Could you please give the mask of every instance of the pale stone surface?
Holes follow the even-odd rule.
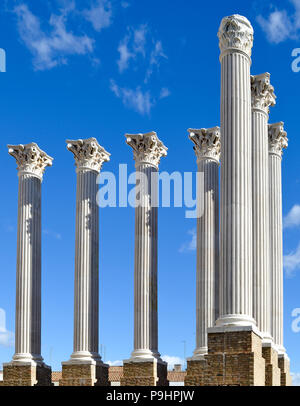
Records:
[[[189,137],[194,144],[195,153],[197,157],[198,169],[204,176],[204,211],[201,217],[197,219],[197,263],[196,286],[196,347],[192,359],[200,358],[207,353],[207,328],[212,327],[218,315],[219,307],[218,283],[219,255],[219,178],[218,172],[220,151],[220,127],[205,129],[189,129]]]
[[[109,161],[109,154],[100,146],[95,138],[72,141],[67,139],[67,149],[73,153],[75,158],[77,177],[76,208],[75,268],[74,327],[74,345],[73,352],[69,361],[62,363],[64,373],[64,366],[66,366],[65,371],[69,372],[68,365],[73,364],[78,364],[78,368],[83,364],[92,364],[94,367],[91,371],[95,374],[95,365],[99,365],[102,363],[101,358],[98,352],[98,343],[99,291],[99,208],[96,200],[97,190],[97,177],[104,162]],[[67,379],[64,375],[62,379]],[[95,376],[91,380],[95,380]]]
[[[245,17],[236,15],[223,18],[218,34],[220,42],[221,80],[221,171],[220,230],[220,314],[217,325],[233,324],[238,325],[256,325],[252,315],[253,311],[252,304],[253,281],[252,254],[252,194],[251,153],[252,149],[251,118],[250,58],[253,39],[253,30],[250,23]]]
[[[131,146],[133,150],[136,168],[136,178],[139,183],[140,198],[139,203],[135,209],[135,257],[134,280],[134,348],[129,361],[147,361],[155,359],[161,360],[158,350],[157,302],[157,207],[153,207],[151,198],[152,199],[158,186],[156,176],[160,159],[167,154],[167,149],[158,138],[155,132],[151,132],[144,134],[125,135],[127,144]]]
[[[15,349],[15,353],[13,357],[12,363],[22,365],[27,364],[44,366],[43,359],[41,355],[41,184],[45,168],[52,165],[52,159],[34,143],[24,145],[8,145],[9,153],[17,160],[19,181],[18,206],[17,262],[16,299]]]
[[[257,325],[263,336],[263,342],[272,342],[271,331],[271,292],[270,283],[271,279],[270,256],[270,247],[269,243],[270,239],[269,224],[269,198],[268,193],[269,189],[268,162],[268,123],[269,107],[275,105],[275,100],[274,89],[270,82],[270,73],[265,73],[251,77],[252,115],[252,176],[253,198],[253,316],[257,323]]]
[[[283,257],[282,234],[282,210],[281,167],[282,150],[287,147],[287,135],[285,131],[283,122],[268,125],[269,153],[269,194],[270,216],[270,242],[271,288],[271,333],[274,339],[275,345],[277,346],[279,354],[284,354],[285,350],[283,346]]]

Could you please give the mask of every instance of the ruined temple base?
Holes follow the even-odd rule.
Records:
[[[281,373],[281,386],[292,386],[292,378],[290,372],[290,361],[287,355],[285,354],[279,354],[278,357],[278,365],[280,369]]]
[[[51,367],[44,364],[38,364],[22,362],[12,362],[3,364],[3,379],[2,386],[53,386],[51,376]]]
[[[262,351],[263,358],[264,358],[266,363],[265,370],[265,386],[281,386],[281,371],[278,365],[278,354],[276,350],[272,345],[273,344],[263,344]]]
[[[62,377],[59,381],[59,386],[111,386],[108,378],[109,365],[105,364],[101,362],[81,362],[70,361],[62,363]]]
[[[135,360],[130,359],[123,362],[123,378],[121,378],[121,386],[168,386],[169,384],[167,377],[167,363],[160,360],[155,359]]]
[[[204,355],[202,359],[196,359],[190,358],[187,362],[187,374],[185,380],[185,386],[265,386],[265,360],[262,355],[262,340],[259,334],[253,327],[226,326],[224,327],[217,327],[208,329],[208,354]]]

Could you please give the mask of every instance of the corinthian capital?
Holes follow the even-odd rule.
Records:
[[[47,166],[52,166],[53,159],[40,149],[36,143],[31,143],[24,145],[21,144],[17,145],[8,145],[8,150],[9,154],[15,158],[16,160],[19,173],[29,173],[41,179],[43,178],[44,171]]]
[[[264,73],[256,76],[251,76],[251,86],[252,108],[257,109],[263,110],[267,115],[269,112],[269,107],[276,105],[276,97],[274,93],[274,89],[270,82],[270,73]]]
[[[167,149],[163,143],[158,138],[156,132],[151,132],[143,134],[125,134],[127,144],[131,146],[133,150],[134,155],[134,159],[136,162],[136,167],[140,164],[145,163],[158,167],[161,157],[166,156],[167,154]]]
[[[269,124],[268,126],[269,148],[269,153],[277,155],[281,158],[283,151],[283,149],[287,148],[288,144],[287,134],[284,130],[284,123],[282,122],[277,122],[279,123]]]
[[[67,149],[73,153],[75,159],[75,163],[77,170],[84,169],[93,170],[99,172],[101,170],[103,163],[110,160],[110,155],[103,147],[99,145],[98,141],[94,138],[88,138],[90,139],[67,140]]]
[[[190,140],[195,144],[194,148],[198,161],[205,159],[212,159],[219,162],[220,154],[220,127],[212,127],[214,128],[203,129],[205,128],[199,129],[188,129],[189,135]]]
[[[220,27],[218,32],[219,44],[220,49],[221,53],[227,50],[231,49],[235,49],[241,51],[245,53],[251,58],[251,51],[253,44],[253,29],[250,23],[247,18],[239,15],[233,15],[231,16],[225,17],[222,19]]]

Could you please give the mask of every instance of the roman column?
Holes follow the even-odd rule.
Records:
[[[189,129],[189,137],[194,144],[194,148],[197,159],[198,168],[198,172],[203,174],[204,182],[203,181],[204,191],[198,190],[198,194],[204,192],[204,211],[201,217],[197,218],[197,261],[196,284],[196,348],[193,355],[192,360],[200,359],[208,352],[207,343],[207,328],[213,327],[218,315],[219,303],[218,289],[219,231],[219,166],[220,144],[220,127],[196,130]]]
[[[282,231],[282,196],[281,163],[283,149],[287,148],[288,144],[287,134],[284,130],[284,122],[279,122],[268,126],[269,146],[269,196],[270,218],[270,251],[271,281],[271,331],[278,354],[278,365],[281,371],[281,386],[290,386],[292,381],[290,373],[290,361],[285,349],[283,341],[283,254]]]
[[[109,161],[110,154],[100,145],[94,137],[83,140],[67,140],[67,149],[73,153],[75,161],[77,177],[75,245],[75,278],[74,301],[74,333],[73,352],[69,361],[63,363],[63,373],[60,385],[74,385],[83,384],[88,386],[108,384],[107,377],[107,367],[102,361],[98,352],[99,284],[99,209],[96,198],[98,188],[97,183],[97,178],[104,162]]]
[[[16,297],[15,340],[15,353],[11,363],[4,365],[4,385],[23,385],[27,386],[38,385],[51,385],[51,368],[45,365],[41,353],[41,185],[45,168],[52,165],[53,158],[49,156],[34,143],[23,145],[8,145],[10,155],[16,159],[18,170],[19,183],[18,202],[17,260]]]
[[[157,289],[157,240],[158,236],[157,225],[157,214],[158,208],[156,203],[158,184],[158,167],[162,156],[167,156],[167,149],[154,132],[143,134],[126,134],[126,143],[132,147],[133,151],[136,169],[136,196],[135,219],[135,254],[134,277],[134,349],[129,360],[124,361],[124,374],[123,385],[166,385],[167,375],[166,363],[161,360],[158,350]]]
[[[270,82],[270,73],[265,73],[251,77],[252,107],[252,176],[253,198],[253,315],[257,323],[258,328],[262,336],[262,354],[265,360],[265,386],[280,386],[280,370],[278,366],[278,358],[271,332],[271,282],[270,249],[269,210],[269,164],[268,127],[269,107],[275,105],[275,100],[274,89]]]
[[[220,316],[217,322],[217,326],[233,325],[238,326],[254,326],[255,322],[252,316],[253,269],[252,268],[252,187],[251,164],[251,97],[250,78],[251,50],[253,42],[253,30],[249,21],[244,16],[235,15],[223,18],[218,34],[220,50],[221,74],[221,172],[220,227]]]
[[[270,82],[270,73],[265,73],[251,77],[252,107],[252,168],[253,206],[253,314],[259,329],[262,334],[264,343],[268,343],[272,342],[271,331],[271,304],[270,287],[271,273],[270,264],[269,227],[269,185],[268,162],[269,158],[268,137],[268,127],[269,107],[275,105],[275,100],[274,89]]]
[[[282,232],[282,201],[281,178],[281,162],[283,149],[287,147],[287,135],[285,131],[283,122],[270,124],[268,129],[269,141],[269,191],[270,213],[270,224],[271,280],[271,299],[272,297],[271,314],[272,320],[271,324],[272,334],[274,341],[278,348],[279,353],[284,353],[283,340],[283,255]]]

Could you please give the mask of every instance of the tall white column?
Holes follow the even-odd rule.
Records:
[[[8,145],[9,152],[16,160],[18,168],[19,183],[18,206],[17,262],[16,295],[15,345],[15,353],[13,357],[13,362],[18,363],[30,363],[33,365],[43,365],[43,360],[41,353],[41,184],[45,168],[52,165],[52,159],[34,143],[24,145]]]
[[[252,176],[253,198],[253,314],[263,338],[263,343],[272,343],[271,330],[271,279],[270,256],[269,205],[269,171],[268,167],[269,157],[268,134],[268,128],[269,106],[275,106],[275,100],[274,89],[270,82],[270,73],[265,73],[251,77],[252,107]]]
[[[220,218],[220,316],[216,326],[233,325],[240,325],[255,326],[255,322],[252,316],[253,311],[252,306],[253,279],[252,256],[252,195],[251,152],[252,148],[251,137],[251,99],[250,76],[251,52],[253,41],[253,29],[249,21],[244,16],[235,15],[222,19],[218,34],[221,53],[220,57],[221,67],[221,185]]]
[[[287,148],[288,142],[283,122],[279,122],[274,124],[270,124],[268,129],[269,139],[269,193],[270,215],[270,238],[271,282],[271,330],[274,341],[278,349],[279,353],[284,353],[283,340],[283,257],[282,234],[282,199],[281,176],[281,161],[283,148]]]
[[[219,167],[220,145],[220,127],[213,128],[196,130],[197,129],[189,129],[189,137],[194,144],[194,148],[197,159],[198,168],[198,172],[203,174],[204,180],[203,184],[204,188],[204,201],[203,214],[197,220],[197,262],[196,285],[196,347],[192,359],[200,359],[208,352],[207,343],[207,329],[214,326],[219,310],[219,297],[218,293],[219,281],[218,277],[219,263]]]
[[[99,209],[96,198],[98,188],[97,181],[97,177],[101,169],[104,162],[109,161],[110,154],[101,146],[100,146],[95,138],[91,138],[83,140],[67,140],[67,149],[74,154],[77,176],[76,209],[75,267],[74,312],[74,347],[70,362],[80,362],[89,363],[100,362],[101,358],[98,352],[98,343],[99,293]]]
[[[157,199],[158,177],[158,167],[162,156],[167,156],[167,149],[164,145],[158,138],[155,132],[151,132],[144,134],[126,134],[126,143],[132,147],[134,155],[136,170],[136,180],[137,184],[136,195],[135,222],[135,254],[134,277],[134,349],[131,355],[131,360],[148,359],[159,359],[160,355],[158,351],[158,331],[157,308],[157,239],[158,235],[157,230],[157,205],[152,202]]]

